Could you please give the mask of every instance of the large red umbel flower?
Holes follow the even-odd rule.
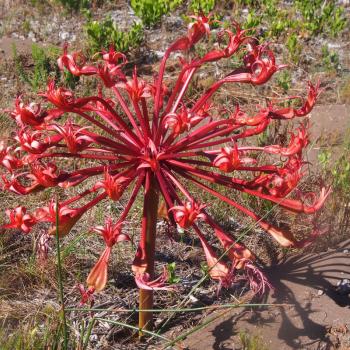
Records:
[[[120,231],[138,194],[145,196],[140,238],[132,268],[138,285],[141,289],[141,307],[152,308],[152,294],[153,289],[170,289],[166,284],[166,273],[156,279],[154,274],[155,227],[159,194],[163,197],[171,223],[187,229],[191,228],[203,247],[211,277],[226,287],[234,281],[237,270],[247,271],[247,279],[256,291],[264,291],[268,283],[254,265],[255,256],[230,233],[225,232],[208,212],[207,205],[200,200],[201,190],[237,209],[252,219],[284,247],[303,247],[317,237],[318,231],[313,230],[309,238],[298,241],[292,232],[276,227],[236,201],[235,193],[240,192],[266,200],[295,213],[313,214],[321,208],[330,190],[322,188],[319,195],[294,191],[303,176],[303,164],[302,154],[308,142],[307,129],[302,126],[291,136],[289,144],[258,147],[250,144],[275,120],[287,120],[306,116],[311,110],[319,93],[319,86],[309,85],[307,97],[300,108],[281,108],[271,102],[250,115],[239,106],[223,106],[215,102],[215,94],[222,86],[234,83],[262,85],[284,66],[276,64],[274,54],[267,45],[260,45],[235,23],[233,31],[226,29],[218,32],[219,45],[201,57],[193,56],[193,47],[210,34],[210,19],[200,15],[189,25],[188,33],[171,44],[160,63],[158,74],[151,83],[140,78],[135,67],[130,78],[123,73],[127,58],[111,48],[101,53],[99,62],[88,64],[81,53],[68,54],[67,46],[58,61],[60,69],[65,69],[77,76],[90,76],[100,79],[101,86],[97,95],[78,98],[72,92],[49,81],[46,93],[39,94],[54,108],[46,108],[41,104],[25,104],[19,97],[10,115],[18,125],[16,144],[2,145],[0,152],[0,163],[4,170],[2,176],[4,188],[19,195],[26,195],[50,187],[70,188],[85,184],[91,178],[95,179],[93,186],[56,205],[53,201],[31,214],[22,206],[6,211],[11,222],[3,227],[20,229],[27,233],[39,222],[51,223],[50,234],[55,232],[55,214],[58,210],[60,235],[68,234],[77,221],[92,207],[106,200],[118,201],[128,189],[130,195],[121,216],[114,221],[108,219],[105,226],[94,229],[104,237],[106,247],[88,277],[89,293],[102,290],[107,282],[107,269],[113,244],[130,239]],[[229,59],[239,51],[244,53],[241,66],[216,81],[194,101],[187,93],[192,79],[200,68],[223,59]],[[180,72],[173,83],[165,84],[166,64],[171,54],[180,53]],[[213,233],[226,256],[223,260],[208,241],[208,231]],[[67,169],[67,159],[89,160],[89,166]],[[219,187],[233,190],[229,196],[220,192]],[[193,194],[188,188],[188,183],[199,189]],[[151,319],[146,317],[140,323],[141,328]],[[80,120],[85,120],[84,125],[79,125]]]

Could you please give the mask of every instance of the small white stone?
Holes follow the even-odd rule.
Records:
[[[68,40],[70,36],[70,33],[68,32],[60,32],[59,34],[59,38],[62,40]]]
[[[164,58],[163,57],[165,53],[164,51],[155,51],[155,53],[158,59]]]
[[[349,250],[348,249],[344,249],[343,252],[343,253],[348,254],[349,252]]]
[[[190,294],[189,299],[192,303],[194,303],[198,302],[198,299],[192,295],[191,296]]]
[[[320,296],[322,296],[324,293],[324,291],[320,289],[320,290],[317,291],[317,295]]]
[[[34,33],[31,31],[28,33],[28,39],[30,39],[34,42],[38,41],[37,40]]]
[[[177,226],[177,232],[180,234],[184,234],[184,232],[185,232],[183,228],[178,225]]]

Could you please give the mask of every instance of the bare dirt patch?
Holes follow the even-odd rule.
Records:
[[[250,336],[257,335],[268,349],[290,350],[295,349],[315,350],[320,349],[350,349],[350,289],[343,289],[337,285],[350,277],[350,240],[332,250],[317,254],[297,255],[289,258],[266,271],[275,289],[268,296],[265,302],[273,304],[289,304],[281,307],[264,307],[247,310],[243,312],[233,311],[228,314],[201,331],[188,338],[187,345],[190,350],[205,349],[242,349],[239,338],[239,332],[246,331]]]

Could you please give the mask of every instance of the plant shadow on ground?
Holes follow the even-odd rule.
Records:
[[[258,330],[262,332],[264,341],[271,344],[271,349],[282,347],[286,349],[333,349],[336,344],[330,336],[330,331],[335,324],[346,323],[350,321],[350,294],[348,290],[341,294],[335,285],[350,273],[349,254],[345,248],[350,247],[350,239],[334,250],[321,253],[293,256],[286,259],[278,265],[268,268],[265,271],[274,288],[269,294],[258,301],[263,303],[286,304],[286,306],[281,306],[276,313],[265,307],[234,314],[213,326],[211,332],[212,338],[212,346],[213,350],[232,349],[225,344],[238,338],[240,330],[245,329],[253,334]],[[202,342],[199,346],[205,346]]]

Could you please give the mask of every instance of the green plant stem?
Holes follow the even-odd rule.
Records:
[[[87,333],[84,338],[83,345],[83,349],[87,349],[88,344],[90,339],[90,337],[94,324],[96,320],[95,318],[92,318],[89,323],[87,330]]]
[[[145,232],[146,237],[145,240],[145,250],[147,265],[146,272],[150,275],[151,281],[154,277],[154,257],[155,251],[156,229],[159,196],[157,184],[153,173],[151,177],[149,189],[145,194],[144,200],[143,217],[142,225],[147,226],[142,228]],[[139,327],[140,331],[139,333],[140,339],[143,335],[143,330],[152,330],[153,326],[153,313],[145,310],[153,309],[153,290],[140,289],[139,300],[139,309],[141,310],[139,313]]]
[[[62,318],[63,322],[63,326],[64,340],[63,349],[66,350],[68,349],[68,331],[67,326],[65,309],[64,302],[64,291],[63,287],[62,270],[62,266],[60,249],[59,230],[59,221],[58,204],[58,200],[56,196],[56,218],[55,222],[56,226],[56,234],[57,256],[57,273],[58,281],[59,293],[59,297],[61,305]]]
[[[124,327],[139,331],[140,333],[141,329],[135,326],[133,326],[129,324],[117,321],[105,319],[106,318],[95,318],[95,320],[103,321],[106,322]],[[148,330],[142,329],[142,333],[148,334],[161,339],[163,340],[170,341],[170,339]]]
[[[74,311],[89,312],[101,312],[124,313],[128,313],[141,312],[139,311],[158,313],[167,312],[171,313],[172,312],[195,312],[207,310],[211,310],[231,308],[246,307],[267,307],[265,306],[274,307],[283,307],[292,305],[283,303],[281,304],[257,303],[250,303],[246,304],[236,303],[229,303],[231,304],[214,305],[192,308],[181,308],[159,309],[143,309],[141,310],[136,308],[134,309],[128,309],[120,308],[112,309],[90,308],[66,308],[65,311],[68,312]]]

